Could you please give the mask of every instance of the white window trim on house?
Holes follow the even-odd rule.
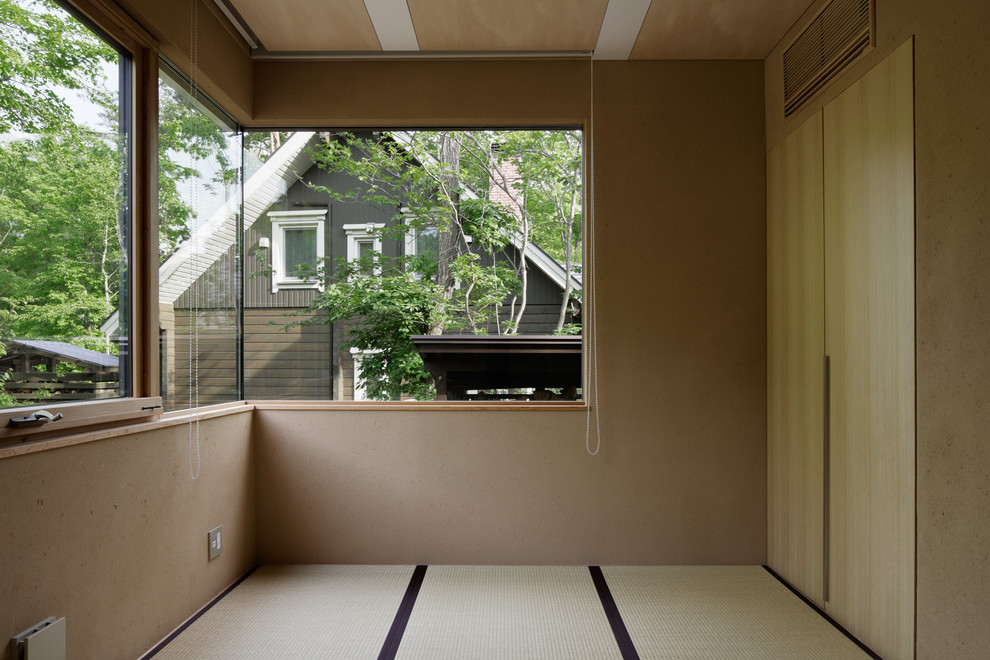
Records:
[[[371,241],[373,251],[380,254],[382,250],[381,230],[385,228],[385,223],[365,223],[363,224],[347,224],[343,225],[347,240],[346,247],[346,256],[348,263],[360,259],[360,245]],[[376,264],[373,271],[373,276],[381,276],[381,264]]]
[[[325,230],[327,210],[313,210],[268,212],[272,227],[272,293],[285,289],[316,289],[322,292],[324,288],[323,282],[304,279],[284,272],[285,234],[286,229],[316,229],[317,263],[321,262],[325,256]]]

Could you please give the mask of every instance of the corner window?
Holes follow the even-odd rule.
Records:
[[[272,293],[276,293],[279,289],[294,289],[307,288],[323,290],[322,279],[317,276],[317,270],[324,258],[325,227],[327,211],[303,211],[269,212],[272,228]]]

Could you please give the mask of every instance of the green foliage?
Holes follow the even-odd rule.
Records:
[[[118,172],[115,146],[88,132],[73,131],[61,136],[49,134],[0,145],[0,247],[0,336],[73,338],[89,336],[100,337],[98,326],[116,306],[123,252],[118,230]]]
[[[97,326],[116,308],[125,253],[118,226],[121,207],[121,143],[116,125],[116,98],[105,86],[105,69],[118,62],[118,53],[50,0],[0,0],[0,133],[4,134],[0,144],[0,337],[55,338],[103,348],[104,339]],[[78,124],[70,100],[74,94],[97,113],[105,132]]]
[[[578,335],[582,334],[582,327],[580,324],[570,323],[566,323],[568,324],[563,324],[561,328],[553,333],[556,335]]]
[[[428,227],[437,227],[442,231],[449,230],[450,219],[446,212],[452,208],[451,200],[437,195],[437,179],[443,167],[438,164],[433,170],[419,166],[414,150],[402,146],[385,133],[372,138],[359,137],[347,132],[329,136],[327,140],[310,151],[315,164],[326,171],[346,173],[363,184],[354,190],[342,191],[315,185],[311,187],[326,194],[330,199],[338,202],[370,205],[394,213],[405,221],[405,226],[397,226],[386,230],[386,238],[399,239],[408,227],[419,230]]]
[[[409,336],[426,333],[430,320],[449,311],[437,303],[440,299],[432,282],[419,280],[411,273],[393,267],[380,278],[358,275],[367,265],[357,261],[351,263],[341,263],[336,280],[327,285],[308,309],[293,314],[300,317],[316,312],[316,316],[291,323],[287,326],[342,322],[360,319],[360,323],[352,326],[343,347],[357,349],[365,353],[361,362],[361,379],[369,398],[379,400],[396,399],[404,392],[422,400],[435,398],[432,383]],[[373,259],[379,260],[381,255],[374,255]]]
[[[10,376],[9,371],[2,371],[0,374],[0,408],[14,406],[18,404],[17,400],[5,390],[5,383],[9,380]],[[0,341],[0,357],[6,356],[6,346]]]
[[[502,334],[501,322],[498,315],[500,306],[509,294],[519,289],[519,282],[511,268],[503,267],[499,268],[497,263],[485,267],[481,262],[481,257],[475,253],[465,253],[460,255],[452,262],[451,271],[460,286],[449,299],[444,298],[443,302],[450,310],[448,315],[461,321],[460,325],[466,325],[475,334],[487,334],[489,325],[494,324],[498,335]],[[445,329],[451,330],[453,323],[446,323]]]
[[[0,336],[59,339],[98,350],[107,350],[99,325],[117,308],[126,255],[118,222],[123,200],[120,188],[122,161],[116,114],[117,96],[106,89],[105,70],[119,59],[117,53],[50,0],[0,0],[0,135],[0,216]],[[204,164],[210,168],[208,184],[222,189],[237,183],[239,158],[231,154],[229,134],[212,121],[200,119],[192,104],[165,83],[160,85],[159,217],[161,259],[165,258],[188,236],[192,210],[179,191],[193,180],[198,186]],[[76,123],[71,106],[82,103],[101,110],[102,133]],[[81,101],[69,103],[74,93]]]
[[[100,63],[118,61],[117,53],[50,0],[0,0],[0,134],[15,131],[30,133],[57,133],[64,125],[73,123],[72,112],[61,90],[92,90],[102,86],[103,75]]]

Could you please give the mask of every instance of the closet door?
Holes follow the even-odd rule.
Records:
[[[768,565],[816,604],[823,605],[823,512],[824,508],[823,377],[824,336],[822,114],[818,113],[768,153],[768,458]]]
[[[893,660],[913,657],[915,512],[915,433],[913,49],[909,41],[824,108],[826,350],[830,358],[829,595],[825,610],[883,657]]]

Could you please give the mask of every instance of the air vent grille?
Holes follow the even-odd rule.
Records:
[[[785,51],[783,57],[784,85],[784,114],[789,117],[873,45],[873,0],[834,0],[826,6]]]

